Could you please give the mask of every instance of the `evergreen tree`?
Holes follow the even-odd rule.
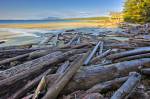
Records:
[[[125,1],[124,10],[124,19],[126,22],[139,23],[143,23],[150,22],[150,0],[127,0]]]

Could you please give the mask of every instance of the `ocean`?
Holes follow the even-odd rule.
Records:
[[[43,23],[52,23],[65,22],[78,22],[82,20],[65,20],[61,19],[57,19],[55,20],[0,20],[0,24],[30,24]]]
[[[36,28],[32,29],[28,28],[6,28],[0,27],[0,41],[5,41],[5,43],[4,44],[0,44],[0,46],[4,46],[17,45],[29,43],[33,43],[38,42],[43,39],[46,34],[52,34],[50,33],[56,34],[64,31],[64,29],[62,30],[56,29],[54,30],[42,28]],[[17,24],[37,24],[44,23],[42,24],[49,23],[51,24],[56,23],[64,23],[75,22],[79,22],[79,20],[63,20],[57,19],[59,20],[0,20],[0,25],[7,25],[12,24],[10,25]]]

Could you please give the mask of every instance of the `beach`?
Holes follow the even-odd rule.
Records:
[[[95,27],[97,29],[102,28],[104,29],[101,31],[106,30],[103,28],[116,28],[118,26],[115,22],[114,24],[110,22],[106,22],[95,20],[85,20],[83,21],[78,21],[62,22],[58,22],[40,23],[24,23],[6,24],[0,24],[0,41],[6,41],[6,43],[1,45],[2,46],[8,45],[21,44],[33,42],[38,42],[40,38],[41,39],[44,38],[44,35],[47,34],[51,33],[56,34],[64,31],[70,29],[78,29],[82,28],[83,31],[85,27],[85,30],[87,32],[90,30],[86,30],[86,28],[94,29]],[[18,39],[23,39],[19,41],[21,42],[19,43],[18,44]]]

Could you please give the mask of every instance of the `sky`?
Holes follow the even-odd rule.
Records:
[[[10,19],[38,19],[50,17],[68,18],[79,17],[89,17],[102,16],[106,16],[108,15],[110,11],[122,11],[123,7],[123,0],[0,0],[0,18],[1,20]]]

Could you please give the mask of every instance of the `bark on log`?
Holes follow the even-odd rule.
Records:
[[[43,73],[31,81],[26,84],[25,86],[20,89],[10,97],[8,98],[11,99],[19,99],[23,97],[23,96],[27,94],[27,92],[31,91],[33,88],[37,86],[43,76],[45,76],[52,72],[52,69],[49,69]]]
[[[99,41],[92,51],[87,58],[84,63],[84,65],[88,65],[90,61],[94,56],[97,50],[100,45],[100,43]]]
[[[51,53],[45,56],[38,58],[34,60],[29,61],[24,63],[11,68],[0,72],[0,79],[2,79],[10,77],[15,75],[24,71],[29,70],[34,67],[42,66],[49,65],[49,64],[51,61],[52,60],[55,58],[57,58],[57,57],[62,55],[62,53],[60,52],[53,52],[55,53]]]
[[[85,59],[86,54],[84,55],[82,55],[75,60],[64,73],[61,77],[57,79],[53,85],[49,88],[47,93],[46,94],[43,98],[44,99],[53,99],[57,98],[57,97],[62,89],[63,89],[68,82],[80,67],[81,66],[82,66]]]
[[[141,79],[141,75],[138,73],[132,73],[126,82],[117,90],[111,98],[112,99],[126,99],[129,95],[137,86]]]
[[[142,54],[149,53],[150,51],[150,47],[141,47],[143,48],[139,48],[132,50],[123,52],[115,54],[110,55],[106,58],[109,59],[114,60],[120,58],[134,55]]]

